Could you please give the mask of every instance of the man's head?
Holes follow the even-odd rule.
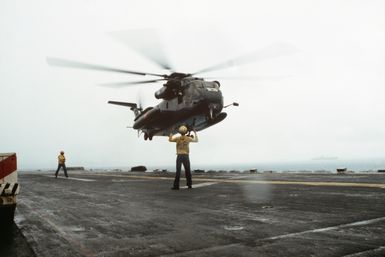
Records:
[[[186,126],[183,125],[179,127],[179,133],[183,135],[185,135],[186,134],[188,130]]]
[[[63,156],[64,152],[65,151],[60,151],[60,155],[61,153]]]

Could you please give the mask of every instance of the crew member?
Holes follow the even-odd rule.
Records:
[[[172,132],[170,133],[169,138],[169,142],[176,142],[177,159],[176,160],[176,173],[174,183],[171,189],[175,190],[179,190],[179,185],[181,169],[182,163],[184,167],[186,180],[188,188],[191,189],[192,187],[192,183],[190,166],[189,153],[189,142],[198,142],[198,137],[194,128],[193,131],[195,136],[191,137],[185,134],[189,131],[186,126],[182,125],[179,129],[180,136],[173,136]]]
[[[55,178],[57,178],[58,173],[61,167],[62,168],[63,168],[65,176],[68,178],[67,170],[66,167],[65,163],[66,159],[64,155],[64,151],[61,151],[58,157],[58,167],[55,174]]]

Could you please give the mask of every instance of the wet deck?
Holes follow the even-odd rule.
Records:
[[[352,174],[348,175],[322,174],[193,174],[194,189],[170,190],[174,174],[124,173],[93,173],[85,171],[70,173],[70,179],[61,178],[55,179],[52,173],[21,173],[19,177],[22,189],[17,210],[16,223],[37,256],[219,256],[385,256],[385,174]]]

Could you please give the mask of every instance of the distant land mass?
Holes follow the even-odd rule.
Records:
[[[319,160],[324,160],[322,161],[327,160],[325,161],[330,160],[336,160],[339,158],[336,156],[317,156],[319,157],[315,157],[311,159],[316,161]]]

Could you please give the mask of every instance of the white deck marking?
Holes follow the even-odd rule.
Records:
[[[381,218],[376,218],[374,219],[361,221],[334,226],[330,227],[322,228],[312,230],[308,230],[300,232],[286,234],[262,239],[263,240],[273,240],[298,236],[309,233],[313,233],[322,232],[339,229],[342,228],[352,227],[359,226],[367,225],[375,223],[382,221],[385,221],[385,217],[379,217]]]
[[[242,176],[238,176],[230,177],[229,179],[233,180],[234,179],[239,179],[252,178],[256,178],[254,176],[246,175]]]
[[[149,180],[139,179],[112,179],[111,182],[115,183],[119,183],[134,182],[146,182]]]
[[[318,181],[293,181],[271,180],[264,180],[240,179],[236,178],[232,179],[225,178],[227,179],[209,178],[202,177],[196,176],[198,177],[193,177],[193,181],[224,183],[234,183],[257,184],[285,185],[293,185],[316,186],[343,187],[358,187],[375,188],[379,188],[383,189],[385,187],[385,183],[372,183],[342,182]],[[84,176],[100,176],[113,177],[130,178],[152,180],[174,180],[174,177],[150,176],[126,175],[110,174],[100,173],[86,174],[85,172]]]
[[[237,231],[242,230],[245,228],[242,226],[224,226],[224,229],[230,231]]]
[[[81,181],[90,182],[97,181],[93,179],[91,179],[77,178],[71,177],[67,177],[69,178],[59,176],[56,178],[60,179],[73,180]],[[47,175],[46,177],[54,178],[53,176]]]
[[[194,184],[193,183],[192,188],[196,188],[208,186],[216,184],[219,184],[216,182],[206,182],[204,183]],[[180,188],[182,189],[187,189],[187,186],[183,186],[183,187]]]
[[[367,256],[371,256],[372,253],[373,255],[373,256],[378,253],[382,251],[383,250],[385,250],[385,246],[382,246],[372,249],[364,251],[351,254],[343,256],[344,257],[354,257]]]

